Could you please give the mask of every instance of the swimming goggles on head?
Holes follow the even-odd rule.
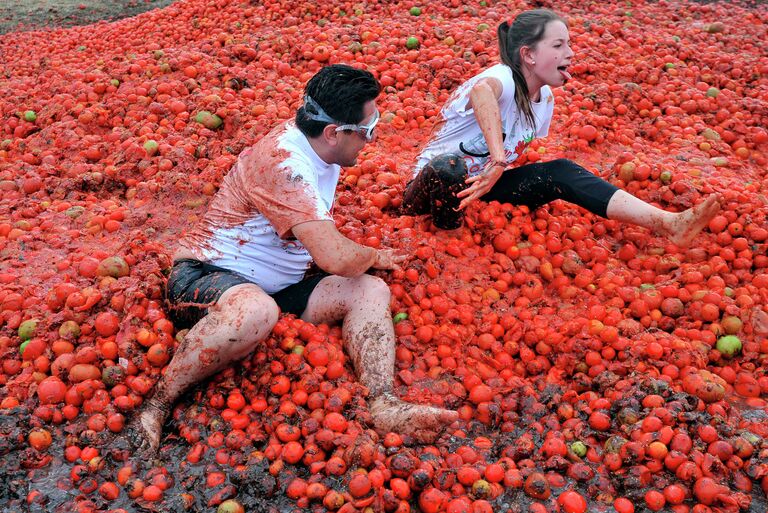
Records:
[[[332,118],[323,110],[321,106],[308,95],[304,96],[304,110],[307,118],[314,121],[337,124],[336,132],[349,130],[356,132],[370,142],[374,137],[374,130],[380,119],[380,114],[378,110],[375,110],[373,118],[367,125],[353,124],[341,124]]]

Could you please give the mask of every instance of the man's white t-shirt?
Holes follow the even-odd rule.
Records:
[[[489,158],[488,146],[475,118],[473,109],[469,107],[469,95],[472,88],[482,78],[496,78],[502,85],[502,93],[498,101],[502,123],[506,159],[509,164],[519,157],[534,138],[545,137],[548,133],[554,107],[554,97],[549,86],[542,87],[540,101],[530,103],[536,122],[535,131],[515,103],[515,85],[511,69],[503,64],[497,64],[470,79],[459,87],[441,110],[442,119],[434,129],[432,137],[420,154],[414,172],[414,176],[435,156],[446,153],[454,153],[463,157],[470,175],[476,175],[484,170]]]
[[[333,220],[331,212],[340,170],[339,165],[326,163],[315,153],[305,135],[291,122],[286,122],[276,128],[257,143],[240,154],[236,163],[224,179],[201,223],[183,237],[180,242],[181,246],[188,249],[199,259],[246,276],[270,295],[302,280],[312,261],[312,257],[304,246],[292,236],[291,228],[303,222],[321,220]]]

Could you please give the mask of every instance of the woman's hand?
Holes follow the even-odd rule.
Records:
[[[500,81],[495,78],[484,78],[477,82],[470,91],[469,97],[476,121],[488,146],[490,158],[486,168],[483,173],[467,179],[468,188],[460,192],[456,197],[463,198],[459,206],[459,210],[463,210],[470,204],[490,191],[506,168],[505,159],[504,137],[502,131],[502,121],[499,106],[499,99],[502,93],[503,87]]]
[[[500,162],[493,162],[489,168],[481,174],[470,177],[466,181],[470,186],[457,194],[458,198],[463,198],[458,208],[462,210],[475,201],[489,192],[501,176],[505,169],[505,165]]]

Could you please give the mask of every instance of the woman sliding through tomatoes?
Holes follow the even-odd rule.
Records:
[[[565,21],[552,11],[537,9],[519,14],[511,24],[504,22],[498,28],[501,63],[491,67],[461,85],[441,111],[442,119],[418,159],[415,178],[408,184],[404,196],[405,212],[416,215],[431,214],[433,222],[440,229],[456,229],[463,224],[463,209],[478,199],[528,205],[531,210],[557,199],[566,200],[608,219],[632,223],[650,229],[681,247],[688,246],[721,207],[715,194],[693,207],[680,213],[668,212],[648,204],[598,177],[574,162],[564,159],[533,163],[514,168],[510,167],[532,139],[548,135],[554,108],[552,88],[564,85],[571,77],[567,70],[574,54],[569,45],[569,33]]]

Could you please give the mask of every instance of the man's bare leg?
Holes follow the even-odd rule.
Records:
[[[703,202],[689,209],[679,213],[668,212],[651,205],[622,190],[618,190],[610,199],[607,208],[607,218],[614,220],[631,223],[648,228],[657,233],[666,237],[678,247],[687,247],[716,214],[719,210],[720,206],[717,195],[711,195]]]
[[[313,291],[302,319],[314,323],[330,323],[343,318],[343,334],[347,352],[351,359],[360,382],[368,388],[370,396],[369,407],[376,428],[380,433],[395,432],[408,436],[420,443],[431,443],[446,427],[458,418],[457,412],[440,408],[407,403],[398,399],[393,393],[395,354],[395,336],[390,311],[390,294],[388,286],[381,279],[368,275],[363,275],[355,278],[332,276],[323,279]]]
[[[207,315],[192,327],[182,342],[157,385],[153,396],[135,416],[129,427],[139,439],[133,442],[139,449],[140,456],[149,457],[155,453],[159,445],[163,424],[177,398],[190,386],[206,378],[235,361],[242,359],[252,351],[257,343],[268,336],[278,319],[279,310],[273,299],[255,285],[241,284],[225,291],[214,306],[210,307]]]

